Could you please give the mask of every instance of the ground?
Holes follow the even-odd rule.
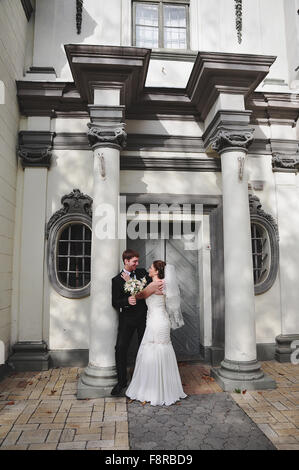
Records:
[[[288,363],[282,364],[275,361],[262,362],[262,369],[275,379],[279,388],[275,390],[249,391],[241,390],[241,394],[222,392],[219,386],[209,376],[209,366],[201,363],[179,363],[184,390],[189,396],[177,404],[167,407],[154,407],[150,405],[114,397],[85,400],[76,400],[77,379],[83,369],[77,367],[57,368],[42,372],[13,373],[0,382],[0,450],[56,450],[77,449],[112,450],[221,449],[264,449],[299,450],[299,366]]]

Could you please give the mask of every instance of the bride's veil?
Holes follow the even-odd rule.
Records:
[[[176,329],[182,327],[184,324],[184,322],[181,310],[181,301],[180,292],[177,280],[175,266],[170,264],[166,264],[165,269],[164,291],[166,302],[166,310],[169,316],[171,327],[171,329]]]

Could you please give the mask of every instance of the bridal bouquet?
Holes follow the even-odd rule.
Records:
[[[144,277],[140,280],[136,279],[130,279],[126,281],[124,287],[124,291],[130,293],[131,296],[134,296],[143,290],[147,282],[146,277]]]

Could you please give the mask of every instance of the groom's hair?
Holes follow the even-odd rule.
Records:
[[[139,258],[139,253],[136,251],[132,249],[128,249],[124,251],[122,255],[123,262],[125,262],[125,258],[126,259],[130,260],[131,258],[135,257]]]

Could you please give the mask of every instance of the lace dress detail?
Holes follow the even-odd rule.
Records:
[[[170,321],[165,306],[165,297],[161,295],[152,295],[146,299],[148,310],[147,314],[146,329],[137,355],[133,378],[125,394],[130,398],[150,402],[151,405],[169,405],[187,396],[183,390],[176,358],[171,341],[170,334]]]

